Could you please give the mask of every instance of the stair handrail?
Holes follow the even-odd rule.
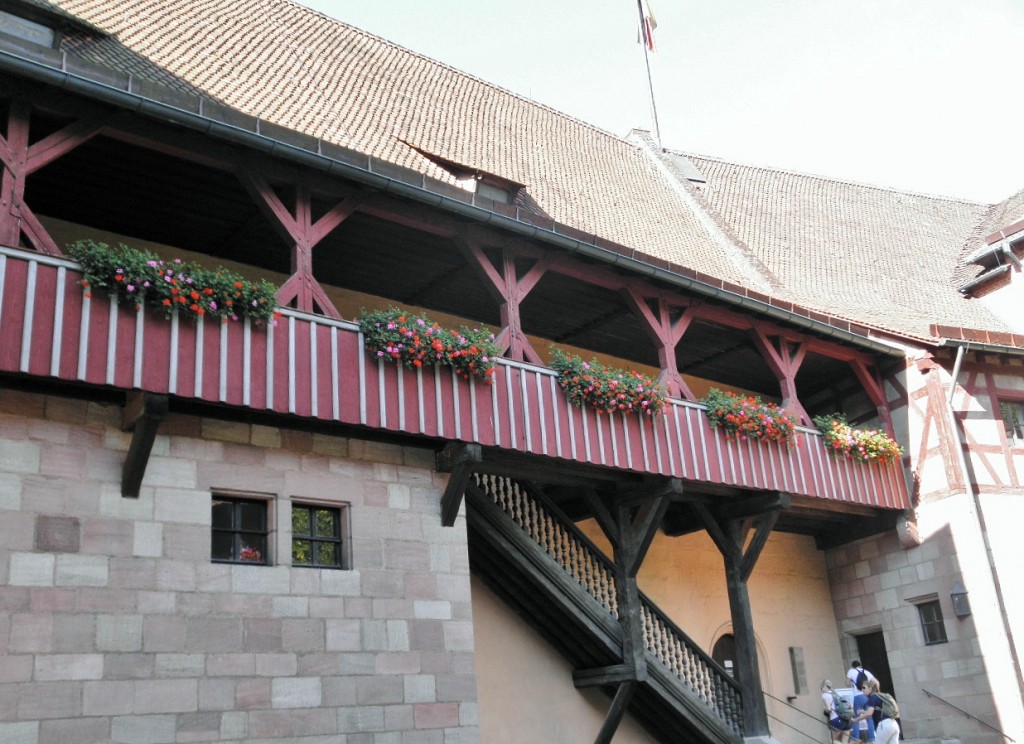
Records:
[[[578,582],[585,591],[617,619],[617,600],[614,562],[537,488],[504,476],[476,473],[473,478],[479,488],[522,529],[525,534]],[[697,645],[648,597],[640,592],[646,648],[655,659],[713,711],[730,728],[742,727],[742,697],[739,685],[728,672]]]
[[[983,720],[966,711],[938,695],[926,689],[922,688],[922,692],[928,697],[937,699],[952,708],[963,714],[968,718],[976,721],[987,728],[997,733],[1011,743],[1015,744],[1015,740],[1011,737],[1002,731]]]
[[[823,729],[823,738],[826,744],[831,744],[832,740],[831,733],[827,722],[823,719],[810,714],[793,705],[789,702],[776,697],[764,691],[764,696],[773,700],[787,707],[791,710],[803,716],[812,720]],[[769,717],[781,724],[802,735],[817,742],[819,739],[777,717],[769,714]]]

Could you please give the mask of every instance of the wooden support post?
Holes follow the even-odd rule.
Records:
[[[806,355],[806,348],[801,344],[791,353],[789,340],[779,337],[778,349],[772,344],[762,326],[754,325],[750,332],[752,340],[778,380],[783,407],[796,416],[799,422],[808,426],[813,426],[811,418],[802,405],[797,395],[795,378]]]
[[[133,432],[126,459],[122,468],[122,498],[138,498],[142,481],[158,428],[160,422],[166,418],[169,408],[169,396],[144,393],[129,393],[122,416],[122,430]]]
[[[279,233],[292,247],[291,265],[292,275],[278,290],[277,301],[282,306],[295,301],[297,309],[307,312],[319,311],[328,317],[337,318],[342,317],[312,273],[312,252],[316,245],[358,208],[363,197],[358,195],[341,200],[315,223],[312,218],[312,194],[307,186],[297,185],[294,215],[287,208],[267,181],[253,169],[244,168],[238,174],[241,181],[266,217]]]
[[[15,98],[10,105],[8,117],[6,137],[0,137],[0,160],[3,164],[0,180],[0,245],[19,247],[22,233],[34,249],[41,253],[59,256],[63,254],[24,200],[27,176],[30,172],[30,158],[33,150],[29,145],[29,134],[31,107],[27,99]]]
[[[468,481],[474,467],[482,463],[482,447],[478,444],[461,444],[449,443],[435,458],[437,472],[451,473],[442,497],[441,508],[441,517],[442,525],[448,527],[453,526],[457,517]]]
[[[622,629],[622,665],[577,671],[573,680],[579,686],[620,683],[611,708],[596,742],[609,742],[623,716],[636,683],[646,680],[648,673],[645,651],[642,609],[636,578],[643,560],[671,502],[682,494],[681,480],[676,479],[660,479],[637,487],[625,488],[610,494],[599,494],[591,490],[586,492],[586,497],[600,526],[613,546],[619,622]]]
[[[502,328],[496,340],[501,353],[514,360],[543,364],[543,360],[533,347],[521,328],[520,304],[548,270],[550,259],[546,257],[540,259],[520,278],[517,273],[515,261],[516,255],[508,249],[503,249],[500,273],[477,243],[464,235],[456,241],[470,265],[482,279],[489,292],[500,304],[500,315]]]
[[[888,402],[885,396],[884,386],[879,376],[874,372],[860,359],[855,359],[850,362],[852,369],[876,408],[884,428],[889,435],[895,437]]]
[[[761,682],[747,581],[782,509],[789,507],[790,501],[788,495],[780,493],[766,499],[759,499],[752,504],[738,505],[727,512],[713,511],[701,501],[692,501],[692,506],[702,520],[709,534],[723,556],[736,652],[736,677],[743,694],[744,733],[747,737],[770,736],[764,693]],[[748,529],[753,521],[751,511],[760,514],[754,536],[744,551]]]
[[[643,321],[646,332],[658,349],[660,372],[658,382],[665,386],[670,395],[696,401],[696,398],[679,372],[676,360],[676,347],[694,318],[693,308],[687,308],[676,320],[672,320],[669,306],[664,298],[657,298],[657,316],[653,311],[639,286],[629,285],[623,295],[635,314]]]

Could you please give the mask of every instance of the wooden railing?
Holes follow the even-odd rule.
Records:
[[[473,478],[478,488],[573,579],[613,618],[617,618],[616,582],[612,563],[576,526],[555,507],[513,480],[501,476],[475,474]],[[647,597],[641,594],[645,646],[650,656],[668,670],[684,687],[712,710],[716,716],[737,734],[742,734],[742,701],[739,687],[729,674],[705,653]]]
[[[546,457],[743,488],[773,491],[893,509],[909,506],[901,464],[864,464],[830,458],[817,431],[799,429],[794,447],[752,440],[732,441],[710,426],[702,405],[673,399],[659,417],[604,415],[569,404],[550,369],[500,359],[492,385],[463,380],[445,367],[406,369],[366,355],[357,324],[286,310],[274,326],[262,327],[246,322],[199,321],[118,306],[111,297],[85,293],[76,263],[16,249],[0,248],[0,372],[151,392],[433,438],[471,442]]]

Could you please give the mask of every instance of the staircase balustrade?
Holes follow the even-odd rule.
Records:
[[[614,618],[618,618],[614,564],[559,509],[534,490],[509,478],[486,474],[474,474],[477,487],[553,560]],[[648,652],[694,695],[708,706],[721,720],[738,733],[742,732],[742,700],[738,685],[728,673],[704,652],[646,596],[641,594],[645,644]]]

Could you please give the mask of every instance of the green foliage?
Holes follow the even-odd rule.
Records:
[[[115,294],[120,303],[135,305],[136,310],[147,304],[162,310],[169,316],[174,311],[194,317],[208,316],[235,321],[246,316],[258,322],[268,322],[277,316],[275,286],[266,280],[250,281],[221,267],[211,270],[194,263],[177,260],[165,263],[152,253],[123,245],[113,246],[84,239],[68,246],[68,255],[83,266],[84,276],[82,284],[90,293],[95,290]]]
[[[588,406],[593,408],[599,413],[635,413],[652,416],[660,412],[665,405],[664,394],[653,379],[639,372],[606,367],[593,358],[589,363],[578,356],[566,353],[556,347],[551,347],[552,358],[551,366],[559,374],[558,383],[570,401],[579,407]]]
[[[475,377],[492,384],[498,350],[493,333],[486,329],[461,327],[457,330],[444,328],[424,315],[418,315],[393,307],[386,310],[370,311],[361,308],[358,320],[367,351],[378,358],[387,359],[411,368],[419,368],[434,363],[452,367],[463,378]]]
[[[712,388],[701,401],[706,406],[709,422],[712,427],[720,427],[725,431],[727,439],[738,439],[743,440],[749,437],[792,445],[795,432],[795,422],[785,410],[772,403],[763,401],[758,395],[741,395]]]
[[[825,444],[831,454],[838,457],[847,456],[862,462],[880,461],[885,462],[893,462],[903,456],[903,450],[894,440],[881,430],[867,429],[856,429],[850,426],[843,414],[834,413],[813,417],[813,424],[822,431]]]

